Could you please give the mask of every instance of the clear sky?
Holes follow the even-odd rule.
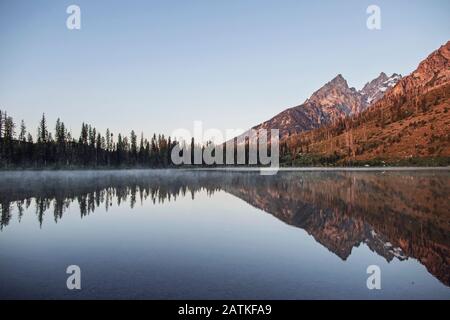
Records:
[[[34,135],[41,114],[45,112],[52,126],[57,117],[61,118],[77,137],[82,120],[92,124],[103,132],[109,127],[115,132],[129,133],[132,128],[149,136],[154,132],[169,134],[176,128],[192,129],[194,120],[201,120],[206,128],[248,128],[269,118],[288,107],[300,104],[315,90],[340,73],[358,89],[381,72],[408,74],[430,53],[450,39],[450,1],[372,0],[321,1],[247,0],[184,0],[138,1],[62,0],[46,1],[0,0],[0,109],[6,109],[18,122],[23,118]],[[81,30],[67,30],[66,25],[66,7],[75,3],[81,7]],[[381,7],[381,30],[368,30],[366,9],[371,3]]]

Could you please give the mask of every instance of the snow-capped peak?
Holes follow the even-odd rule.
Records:
[[[369,105],[377,101],[382,98],[385,92],[389,89],[395,86],[402,77],[401,75],[395,73],[388,77],[383,71],[379,76],[370,82],[367,83],[359,92],[363,97],[363,102]]]

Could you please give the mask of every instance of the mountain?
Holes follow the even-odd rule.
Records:
[[[382,98],[387,90],[395,86],[400,79],[402,78],[401,75],[395,73],[389,78],[383,71],[378,77],[371,81],[366,84],[360,92],[362,96],[363,100],[367,106],[371,104],[376,102]]]
[[[303,104],[287,109],[270,119],[252,128],[256,130],[263,129],[279,129],[281,139],[285,138],[291,135],[315,129],[343,118],[360,113],[366,109],[372,102],[380,99],[384,94],[386,90],[394,85],[401,79],[400,75],[394,74],[389,78],[385,73],[381,73],[377,78],[367,83],[361,91],[349,87],[347,82],[341,74],[337,76],[311,95]]]
[[[441,201],[427,201],[426,199],[444,199],[448,191],[446,180],[448,176],[443,175],[434,181],[421,174],[415,176],[419,183],[410,183],[411,176],[402,176],[388,172],[382,175],[375,173],[354,173],[342,172],[331,175],[324,173],[314,172],[308,173],[303,172],[287,175],[280,173],[268,180],[263,176],[256,177],[256,181],[244,176],[220,179],[220,187],[227,192],[272,215],[285,223],[303,229],[317,241],[343,260],[347,260],[354,249],[364,244],[371,250],[389,261],[394,259],[403,260],[410,258],[416,259],[444,284],[450,286],[450,226],[448,222],[450,217],[449,204]]]
[[[322,113],[320,118],[319,124],[326,123],[347,115],[359,112],[363,105],[362,97],[355,88],[349,88],[346,80],[340,74],[315,92],[313,94],[310,98],[306,100],[303,106],[304,109],[311,107],[317,108]]]
[[[365,111],[349,118],[340,120],[335,123],[307,133],[297,135],[289,138],[290,153],[296,155],[302,150],[306,150],[310,153],[325,156],[333,155],[338,157],[343,161],[382,159],[392,160],[410,158],[426,158],[435,157],[446,158],[450,157],[450,40],[422,61],[414,72],[403,78]],[[368,97],[372,97],[369,82],[364,92]]]
[[[447,43],[429,55],[425,60],[421,62],[416,70],[407,77],[401,81],[399,83],[390,94],[392,96],[396,96],[403,95],[407,97],[416,94],[424,94],[432,90],[443,87],[449,84],[450,80],[450,40]]]

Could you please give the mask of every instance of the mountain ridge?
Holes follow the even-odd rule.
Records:
[[[290,149],[289,153],[294,159],[305,152],[327,157],[332,156],[345,162],[354,161],[365,161],[375,159],[396,160],[410,158],[450,157],[450,40],[419,63],[418,67],[409,75],[401,79],[398,83],[385,93],[383,97],[370,105],[366,111],[356,115],[310,132],[302,133],[288,139],[287,143]]]
[[[353,87],[349,87],[346,79],[340,74],[339,74],[326,83],[301,104],[296,106],[285,109],[268,120],[252,127],[251,129],[256,130],[264,129],[268,130],[273,129],[279,129],[281,139],[306,131],[316,129],[324,125],[333,123],[338,120],[361,112],[367,109],[370,103],[377,101],[383,96],[387,88],[396,84],[402,77],[395,73],[389,77],[382,71],[379,76],[369,82],[359,91]],[[248,130],[242,135],[238,137],[238,139],[248,134]]]

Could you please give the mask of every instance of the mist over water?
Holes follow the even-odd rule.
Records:
[[[450,171],[365,171],[294,172],[283,171],[273,176],[262,176],[257,172],[168,170],[0,172],[0,298],[122,298],[221,299],[384,298],[450,298]],[[80,266],[82,273],[82,291],[69,291],[66,287],[66,267],[74,264]],[[368,265],[379,265],[382,273],[382,290],[368,290],[366,286]]]

